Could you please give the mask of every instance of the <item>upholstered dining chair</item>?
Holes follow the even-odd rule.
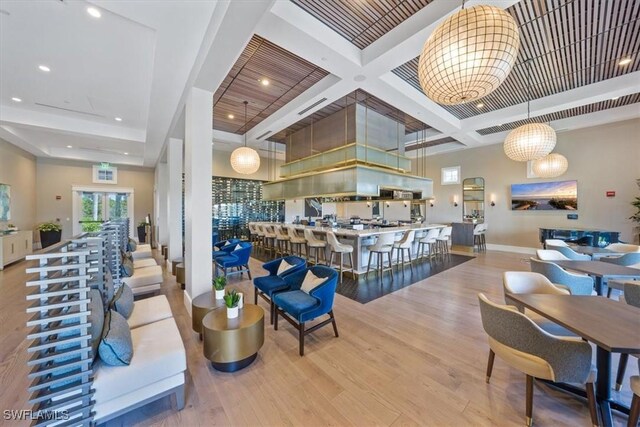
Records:
[[[585,261],[587,260],[591,260],[591,255],[581,254],[575,251],[571,248],[567,246],[559,246],[551,245],[547,243],[547,250],[554,250],[560,253],[566,257],[571,260],[581,260]]]
[[[214,250],[212,253],[212,258],[217,258],[215,257],[221,256],[228,255],[241,240],[236,238],[232,239],[229,239],[221,242],[217,242],[214,246]]]
[[[627,281],[623,283],[624,299],[626,303],[635,307],[640,308],[640,281]],[[623,381],[629,356],[627,353],[621,353],[617,372],[615,389],[619,391],[621,388]],[[640,354],[633,354],[634,357],[640,358]],[[637,424],[637,417],[636,422]]]
[[[564,260],[570,260],[570,259],[561,253],[555,250],[551,250],[549,249],[543,250],[539,249],[537,250],[536,251],[536,255],[539,260],[549,261]]]
[[[614,252],[621,253],[627,253],[640,252],[640,245],[629,244],[621,243],[612,243],[607,246],[604,248]]]
[[[534,378],[556,382],[584,384],[587,396],[592,425],[598,425],[594,383],[596,378],[596,370],[592,368],[592,350],[590,344],[577,337],[558,337],[545,332],[530,319],[515,308],[491,302],[483,293],[478,294],[483,327],[488,336],[490,350],[485,380],[489,383],[496,355],[512,367],[526,374],[526,424],[531,427],[533,416],[533,382]]]
[[[565,241],[558,239],[546,239],[545,242],[545,248],[549,247],[548,246],[548,245],[559,246],[563,246],[567,247],[569,246]]]
[[[633,266],[636,264],[640,263],[640,252],[630,252],[624,254],[620,256],[607,257],[603,257],[598,260],[602,261],[623,266]]]
[[[572,295],[593,295],[594,279],[587,275],[573,273],[565,270],[553,262],[545,261],[534,258],[530,258],[531,271],[539,273],[543,275],[553,283],[566,286],[570,291]]]
[[[337,271],[329,267],[318,265],[287,275],[284,279],[291,290],[274,294],[273,299],[275,306],[275,314],[274,329],[278,331],[278,319],[280,315],[297,329],[299,336],[299,355],[304,356],[304,340],[306,335],[330,323],[332,324],[335,336],[339,336],[333,312],[333,305],[338,277]],[[313,274],[318,282],[310,289],[302,288],[309,271]],[[304,328],[306,323],[326,314],[328,318],[308,328]]]
[[[306,268],[306,262],[302,257],[294,256],[287,256],[287,257],[275,259],[266,263],[261,266],[270,273],[265,276],[257,277],[253,279],[254,287],[254,304],[258,304],[258,295],[270,304],[271,324],[273,324],[274,318],[274,312],[273,295],[277,292],[281,292],[289,289],[288,284],[284,281],[284,277],[295,272]]]

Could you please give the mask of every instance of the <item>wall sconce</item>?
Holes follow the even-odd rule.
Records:
[[[431,200],[430,203],[430,207],[434,207],[435,199],[435,198]]]
[[[453,198],[453,203],[454,207],[458,207],[458,199],[457,195],[454,195]]]
[[[405,202],[403,202],[405,209],[408,205],[408,204],[405,200]]]
[[[386,207],[390,207],[390,203],[388,202],[386,202]]]
[[[495,194],[491,194],[490,197],[490,206],[493,207],[496,205],[495,200]]]
[[[367,206],[368,208],[371,207],[371,203],[369,202],[367,202]]]

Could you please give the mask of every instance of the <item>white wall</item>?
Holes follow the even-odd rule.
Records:
[[[36,222],[36,160],[34,156],[27,152],[5,141],[0,139],[0,183],[10,185],[10,193],[11,197],[10,206],[11,219],[6,222],[0,222],[0,229],[4,229],[8,224],[12,224],[23,230],[33,230]]]
[[[548,181],[578,180],[578,220],[567,220],[567,211],[512,211],[510,204],[510,186],[515,183],[538,182],[546,180],[526,178],[526,163],[512,161],[504,154],[502,144],[430,156],[426,160],[428,177],[434,180],[434,207],[427,206],[427,221],[432,222],[462,221],[462,185],[440,186],[440,171],[442,167],[461,166],[461,178],[484,177],[486,186],[485,201],[486,199],[485,217],[489,227],[487,242],[504,245],[532,247],[539,247],[539,227],[565,227],[596,228],[621,232],[621,239],[627,241],[637,241],[634,225],[629,218],[635,210],[630,204],[639,192],[636,181],[640,176],[640,119],[559,133],[555,151],[567,157],[570,169],[562,176]],[[609,190],[616,191],[616,198],[607,198],[604,193]],[[453,207],[452,198],[456,194],[458,198],[458,207]],[[488,206],[493,193],[496,207]]]

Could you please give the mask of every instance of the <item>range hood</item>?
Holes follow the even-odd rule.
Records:
[[[416,193],[419,199],[431,199],[433,194],[433,184],[432,179],[411,175],[411,159],[404,156],[404,145],[395,141],[404,141],[404,125],[373,111],[367,111],[359,104],[353,104],[315,123],[311,129],[304,128],[289,136],[287,143],[287,162],[280,167],[280,179],[263,184],[263,200],[277,200],[316,197],[364,197],[379,198],[382,190],[392,190]]]

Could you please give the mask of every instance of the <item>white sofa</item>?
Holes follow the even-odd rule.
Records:
[[[140,259],[134,259],[133,263],[134,265],[134,269],[149,267],[156,266],[158,265],[154,258],[142,258]]]
[[[150,244],[141,244],[137,245],[136,250],[132,252],[133,259],[136,260],[148,258],[152,258],[152,249]]]
[[[148,267],[135,268],[132,277],[123,277],[122,282],[126,284],[131,288],[134,295],[137,295],[156,291],[160,289],[163,278],[162,268],[157,265]]]

